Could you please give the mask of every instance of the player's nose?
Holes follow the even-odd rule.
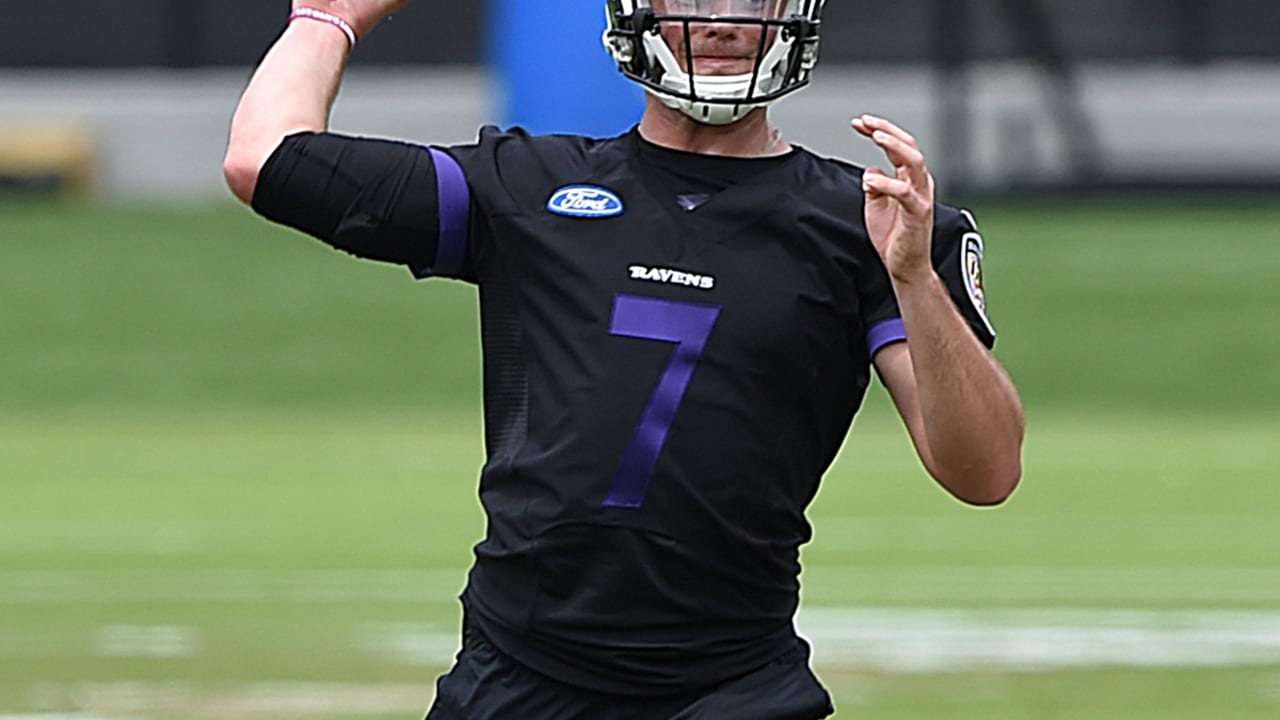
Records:
[[[730,41],[737,38],[741,30],[738,24],[721,22],[692,23],[691,30],[693,36],[711,40]]]

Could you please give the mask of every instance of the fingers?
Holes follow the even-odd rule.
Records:
[[[863,115],[853,119],[850,124],[857,132],[870,139],[879,146],[894,166],[896,178],[891,178],[878,168],[868,168],[864,177],[864,190],[875,197],[886,195],[897,199],[913,212],[932,202],[933,190],[933,180],[926,166],[924,155],[914,137],[888,120],[869,115]]]
[[[869,137],[877,130],[885,132],[918,149],[918,142],[912,135],[887,119],[872,115],[865,114],[851,120],[853,127],[861,133]]]
[[[869,168],[864,172],[862,188],[868,198],[874,200],[884,196],[888,196],[899,202],[907,212],[916,215],[925,214],[931,210],[931,205],[912,183],[885,175],[879,168]]]
[[[896,189],[906,185],[905,181],[898,180],[888,175],[879,166],[869,166],[864,171],[862,185],[863,192],[873,199],[889,194],[886,190]]]
[[[924,155],[916,146],[909,144],[897,137],[881,130],[876,130],[870,138],[883,150],[900,175],[904,174],[913,176],[918,179],[922,179],[926,171]]]
[[[924,155],[913,136],[887,120],[869,115],[862,115],[852,120],[851,125],[856,131],[875,142],[885,153],[899,174],[924,184],[927,177]]]

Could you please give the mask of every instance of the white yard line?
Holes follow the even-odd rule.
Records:
[[[814,644],[814,664],[818,669],[876,673],[1039,672],[1107,667],[1163,668],[1280,667],[1280,612],[1053,609],[1031,610],[955,610],[883,608],[807,608],[797,617],[798,628]],[[309,683],[273,683],[214,689],[183,682],[142,682],[40,686],[40,706],[61,711],[60,715],[0,715],[0,720],[94,720],[191,716],[252,719],[390,714],[419,715],[432,701],[432,679],[424,676],[423,683],[410,685],[372,685]],[[458,634],[427,625],[391,624],[361,626],[350,639],[352,651],[411,666],[448,667],[457,648]],[[112,632],[133,642],[188,637],[182,632],[116,628]],[[1263,696],[1280,700],[1280,674],[1261,686]],[[65,714],[65,708],[76,708],[87,714]]]
[[[412,624],[371,624],[356,629],[351,639],[351,649],[400,665],[410,667],[432,667],[441,668],[450,666],[460,647],[460,631],[444,631],[432,626]]]
[[[1099,667],[1187,667],[1280,666],[1280,612],[1170,611],[1119,611],[1074,609],[981,611],[885,608],[809,608],[801,611],[796,625],[814,646],[814,664],[820,668],[859,668],[905,673],[968,671],[1027,672]],[[352,640],[353,649],[396,663],[420,667],[448,667],[458,647],[457,634],[426,626],[376,625],[360,629]]]
[[[968,672],[1028,672],[1105,667],[1155,668],[1280,667],[1280,607],[1273,611],[1106,610],[1081,608],[1023,610],[817,607],[809,603],[796,622],[813,643],[815,667],[897,673]],[[364,602],[423,603],[433,597],[452,602],[465,581],[465,571],[420,569],[281,571],[257,570],[0,571],[0,605],[137,603]],[[1017,599],[1055,605],[1118,603],[1140,606],[1173,601],[1210,607],[1226,601],[1280,604],[1280,570],[1271,568],[1087,568],[914,566],[889,569],[849,569],[905,599],[935,597],[1013,605]],[[67,686],[58,691],[61,701],[38,705],[57,711],[76,707],[92,715],[0,716],[0,720],[103,720],[107,717],[163,717],[189,714],[193,706],[218,717],[251,718],[419,713],[430,704],[431,681],[411,686],[276,684],[212,690],[181,683],[122,683]],[[424,624],[361,626],[348,638],[350,651],[412,667],[447,668],[458,646],[457,631]],[[197,656],[202,650],[209,628],[116,625],[99,627],[90,648],[106,656],[171,658]],[[11,657],[23,649],[25,630],[5,625],[0,611],[0,656]],[[1263,691],[1280,702],[1280,677]]]
[[[1184,611],[1119,611],[1074,609],[993,611],[845,608],[802,610],[796,624],[813,643],[815,665],[871,668],[894,672],[940,672],[982,670],[1035,671],[1100,667],[1215,667],[1280,665],[1280,612]]]
[[[195,657],[201,653],[203,643],[200,630],[193,627],[169,625],[109,625],[98,628],[94,644],[94,653],[100,657],[127,658],[175,659]]]

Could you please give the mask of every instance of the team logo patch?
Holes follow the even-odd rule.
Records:
[[[621,215],[625,210],[622,200],[616,193],[604,188],[586,185],[575,185],[561,188],[554,193],[548,203],[547,208],[550,212],[565,216],[583,218],[605,218]]]
[[[976,232],[969,232],[962,237],[962,251],[960,255],[962,265],[961,272],[971,302],[981,318],[990,326],[987,316],[987,310],[983,277],[983,261],[984,249],[982,237]]]

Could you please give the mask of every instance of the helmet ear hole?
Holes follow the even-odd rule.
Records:
[[[633,39],[617,36],[607,37],[606,38],[606,44],[615,60],[620,64],[630,64],[634,61],[636,52],[636,43]]]

